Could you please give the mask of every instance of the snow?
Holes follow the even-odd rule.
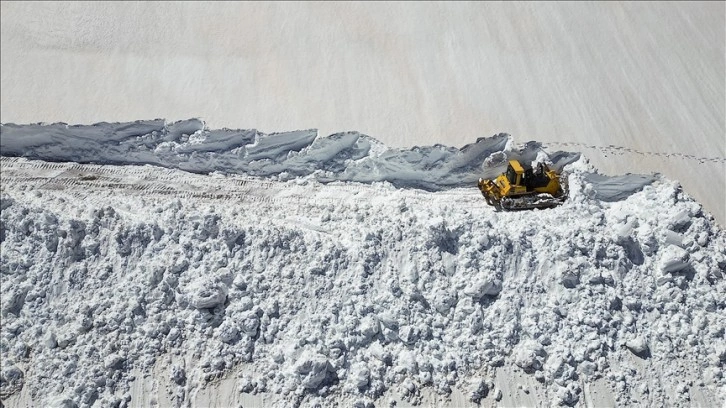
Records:
[[[595,190],[594,198],[604,201],[619,201],[636,191],[641,190],[644,186],[653,182],[653,177],[642,175],[634,175],[614,176],[608,177],[600,174],[593,173],[585,175],[585,179]]]
[[[449,3],[150,3],[2,2],[0,166],[0,398],[3,406],[444,406],[722,406],[726,403],[724,293],[726,202],[724,2],[627,3]],[[566,172],[571,196],[561,208],[509,214],[491,211],[474,186],[478,178],[495,176],[510,158],[547,163]]]
[[[724,362],[726,233],[677,183],[656,175],[601,176],[579,153],[546,153],[537,142],[518,146],[509,135],[495,135],[459,149],[441,145],[391,150],[373,138],[353,133],[313,139],[308,131],[273,135],[231,130],[227,134],[255,135],[242,145],[237,137],[222,138],[193,120],[170,125],[159,121],[80,127],[82,138],[64,125],[2,125],[2,339],[2,397],[9,406],[63,403],[71,406],[148,405],[236,405],[260,396],[263,405],[389,404],[537,404],[688,405],[695,400],[710,405],[724,404]],[[555,209],[508,213],[487,207],[473,181],[476,175],[509,158],[533,160],[544,157],[559,162],[569,179],[570,198]],[[460,187],[445,173],[453,171],[472,184]],[[267,157],[247,159],[249,145]],[[165,166],[137,165],[146,157]],[[180,128],[197,129],[187,140]],[[18,135],[35,134],[30,143]],[[367,178],[363,168],[378,171]],[[122,144],[129,155],[116,154]],[[193,155],[183,148],[199,146]]]
[[[306,2],[140,3],[130,8],[121,3],[35,2],[3,2],[0,22],[1,108],[3,123],[63,122],[88,124],[101,121],[125,122],[145,118],[183,119],[200,115],[211,127],[256,128],[268,133],[317,128],[322,136],[349,130],[360,131],[396,148],[440,144],[459,147],[480,137],[505,132],[521,141],[539,140],[554,150],[581,150],[601,173],[606,175],[660,173],[678,182],[722,224],[726,225],[726,62],[724,29],[726,14],[724,2],[411,2],[367,3]]]
[[[199,118],[170,123],[160,120],[125,123],[83,125],[51,124],[0,124],[0,145],[3,155],[55,161],[73,161],[83,163],[116,164],[151,164],[201,173],[217,172],[289,177],[313,175],[320,181],[390,182],[399,186],[416,186],[431,189],[469,185],[476,182],[479,177],[493,177],[506,167],[506,161],[492,159],[492,155],[502,152],[511,144],[511,136],[504,134],[478,140],[459,149],[440,145],[402,149],[391,149],[371,137],[350,131],[319,138],[316,130],[286,132],[268,135],[254,130],[207,129]],[[530,143],[518,152],[510,152],[511,157],[531,162],[542,149],[539,143]],[[578,158],[576,153],[554,152],[553,167],[560,168]],[[191,135],[178,129],[195,130]]]

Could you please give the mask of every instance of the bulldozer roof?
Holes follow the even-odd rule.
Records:
[[[524,172],[524,169],[520,163],[516,160],[510,160],[509,163],[510,167],[511,165],[512,167],[516,173],[520,173]]]

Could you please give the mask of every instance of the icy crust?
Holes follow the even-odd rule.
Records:
[[[473,403],[492,395],[503,397],[490,380],[500,366],[516,366],[545,386],[544,405],[583,405],[583,384],[599,379],[607,383],[617,405],[689,406],[693,389],[704,388],[723,401],[726,315],[726,234],[674,183],[662,180],[614,203],[597,200],[579,161],[570,168],[571,197],[561,208],[515,213],[495,213],[476,200],[452,200],[450,195],[399,190],[379,185],[358,187],[335,205],[315,201],[296,205],[241,206],[228,202],[216,206],[183,200],[114,198],[122,204],[98,207],[64,197],[62,193],[9,191],[2,195],[1,234],[2,322],[0,348],[3,363],[0,392],[3,399],[24,389],[39,406],[59,401],[71,406],[131,406],[132,370],[150,371],[161,355],[179,354],[184,362],[162,369],[171,384],[170,398],[176,406],[187,404],[192,393],[217,378],[232,374],[241,392],[274,394],[280,406],[325,404],[328,397],[343,405],[375,401],[387,390],[397,390],[414,404],[425,386],[445,395],[455,386],[468,390]],[[289,189],[308,189],[289,181]]]
[[[511,136],[504,133],[481,139],[460,149],[439,145],[391,150],[375,139],[357,132],[338,133],[327,137],[318,137],[316,129],[269,134],[254,130],[207,129],[201,120],[193,119],[171,123],[160,120],[123,123],[100,123],[92,125],[42,124],[15,125],[7,124],[0,125],[0,150],[4,156],[15,156],[52,161],[68,161],[103,164],[150,164],[200,173],[220,172],[266,176],[277,176],[282,179],[312,175],[319,181],[389,182],[400,187],[417,187],[432,190],[457,186],[474,186],[479,177],[494,177],[500,172],[507,156],[500,154],[512,150]],[[552,155],[561,167],[579,158],[577,153],[557,152]],[[537,145],[530,145],[520,152],[514,151],[514,157],[519,154],[530,161],[535,159]]]

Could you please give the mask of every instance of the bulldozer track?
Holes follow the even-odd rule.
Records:
[[[298,182],[287,182],[242,175],[219,176],[190,173],[180,170],[149,166],[122,166],[52,162],[46,162],[14,157],[0,157],[1,180],[0,191],[4,193],[19,190],[51,193],[97,205],[105,205],[119,196],[134,196],[144,199],[176,199],[202,201],[222,201],[241,205],[268,206],[287,205],[294,203],[319,206],[344,203],[366,203],[373,199],[386,199],[390,191],[379,186],[359,183],[335,182],[324,184],[313,181],[302,181],[304,188],[290,188]],[[398,190],[398,200],[403,199],[410,203],[428,203],[432,194],[444,194],[455,200],[471,200],[475,202],[481,200],[479,192],[474,189],[455,189],[437,193],[430,193],[413,189]]]
[[[272,202],[277,199],[271,194],[283,189],[284,185],[268,181],[235,176],[218,180],[205,176],[149,166],[105,166],[93,164],[63,163],[36,161],[13,157],[2,157],[0,161],[2,172],[2,190],[6,191],[21,186],[25,189],[52,190],[64,190],[74,196],[90,196],[98,190],[102,190],[147,196],[162,196],[194,199],[233,200],[244,202]]]
[[[348,193],[363,190],[367,187],[342,184],[323,186],[317,183],[311,183],[305,194],[290,192],[289,185],[284,182],[239,175],[226,176],[221,178],[184,172],[183,171],[150,166],[106,166],[90,164],[43,162],[12,157],[2,157],[0,163],[2,174],[2,191],[6,192],[20,187],[24,190],[51,191],[61,191],[75,198],[93,201],[100,201],[113,194],[134,195],[146,198],[154,197],[220,201],[233,201],[239,203],[262,204],[280,204],[292,202],[308,202],[327,204],[339,202],[344,199],[340,193]]]

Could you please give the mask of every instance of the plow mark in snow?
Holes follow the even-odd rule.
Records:
[[[156,196],[189,199],[216,200],[232,200],[244,202],[272,202],[280,200],[276,195],[281,193],[285,188],[284,183],[261,180],[239,176],[232,176],[219,178],[150,166],[105,166],[90,164],[64,163],[53,163],[2,157],[2,191],[20,188],[27,190],[63,190],[75,197],[89,197],[102,191],[105,194],[129,194],[147,197]]]
[[[0,190],[4,192],[14,190],[61,191],[75,198],[100,203],[112,194],[134,195],[146,198],[173,198],[198,200],[231,201],[238,203],[271,204],[288,204],[292,202],[313,202],[319,204],[334,204],[346,200],[360,201],[380,194],[371,192],[377,187],[355,183],[338,183],[322,184],[312,181],[305,184],[304,188],[292,188],[299,187],[297,182],[286,182],[239,175],[203,175],[148,165],[144,166],[119,166],[37,161],[14,157],[1,157],[2,183]],[[469,191],[459,189],[436,194],[449,195],[458,199],[469,197],[480,199],[473,188]],[[405,190],[406,199],[426,200],[426,193],[416,190]]]

